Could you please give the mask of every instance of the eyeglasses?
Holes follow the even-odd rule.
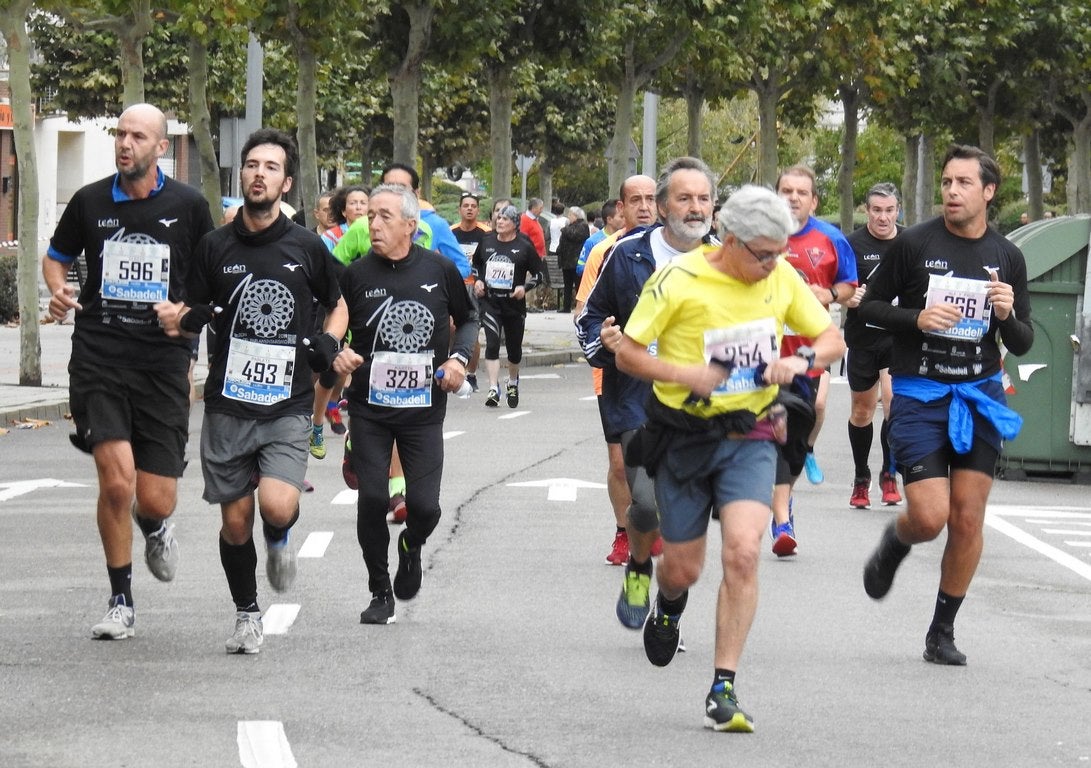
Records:
[[[771,253],[760,254],[756,252],[744,241],[740,239],[738,242],[761,264],[765,264],[775,260],[788,254],[787,250]]]

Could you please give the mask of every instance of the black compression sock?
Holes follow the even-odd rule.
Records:
[[[848,435],[855,468],[855,479],[870,478],[870,470],[868,464],[868,460],[873,440],[873,428],[872,423],[862,427],[853,425],[850,421],[848,425]]]
[[[894,473],[895,469],[893,463],[889,441],[889,421],[884,418],[880,431],[880,441],[882,450],[883,462],[883,471],[887,472]]]
[[[300,511],[298,506],[291,521],[286,526],[282,527],[273,526],[263,519],[262,523],[263,527],[263,535],[267,541],[280,542],[284,540],[287,536],[289,531],[299,519]]]
[[[164,520],[149,518],[142,516],[139,513],[135,515],[135,519],[139,527],[145,536],[149,536],[158,532],[164,524]]]
[[[630,553],[628,564],[628,570],[650,576],[653,571],[652,559],[650,557],[643,563],[637,563]]]
[[[953,625],[957,613],[965,597],[957,597],[949,595],[941,590],[938,592],[934,615],[932,622],[933,627],[939,624],[944,624]]]
[[[677,598],[672,600],[667,599],[660,590],[658,601],[662,613],[669,615],[678,615],[682,613],[686,606],[688,598],[688,589]]]
[[[239,545],[228,544],[221,536],[219,541],[220,557],[233,601],[239,610],[247,610],[248,605],[257,605],[256,597],[257,593],[256,573],[257,555],[253,537],[249,538],[246,543]]]
[[[117,567],[113,567],[107,566],[112,596],[120,595],[124,596],[126,605],[133,608],[133,601],[131,591],[132,564],[130,563],[123,566]]]

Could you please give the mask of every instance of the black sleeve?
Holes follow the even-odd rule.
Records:
[[[1031,305],[1027,282],[1027,276],[1025,260],[1020,252],[1008,253],[1009,259],[1007,274],[1000,279],[1012,285],[1014,296],[1013,311],[1005,321],[1000,321],[998,325],[1001,339],[1006,349],[1016,356],[1020,356],[1029,352],[1034,340],[1034,330],[1031,321]]]
[[[884,328],[892,333],[912,331],[918,333],[917,318],[920,313],[919,309],[895,306],[890,303],[897,297],[906,280],[905,265],[909,256],[905,238],[896,241],[881,261],[870,281],[864,298],[858,309],[859,315],[865,322]]]

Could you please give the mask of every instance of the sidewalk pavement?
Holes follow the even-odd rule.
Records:
[[[0,427],[9,427],[13,422],[25,419],[42,419],[56,422],[64,419],[68,413],[69,388],[67,367],[71,351],[72,325],[51,323],[39,326],[40,335],[42,387],[19,386],[21,347],[19,326],[0,326]],[[524,341],[523,367],[538,367],[562,364],[581,359],[582,354],[576,340],[571,316],[553,311],[528,313]],[[203,348],[195,372],[195,380],[200,394],[207,372]]]

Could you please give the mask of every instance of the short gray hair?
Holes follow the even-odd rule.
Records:
[[[584,210],[577,206],[572,206],[569,208],[569,212],[577,217],[577,219],[585,221],[587,220],[587,216]]]
[[[705,175],[709,184],[709,192],[714,204],[717,196],[716,180],[711,170],[706,163],[695,157],[682,156],[669,161],[664,167],[657,180],[655,196],[657,206],[664,205],[667,201],[670,182],[674,173],[684,170],[693,170]]]
[[[717,232],[722,240],[729,232],[744,243],[760,237],[765,237],[779,242],[785,240],[797,230],[798,226],[786,202],[770,189],[754,185],[745,185],[729,197],[720,210],[717,220]]]
[[[377,186],[370,192],[372,197],[382,194],[392,194],[400,196],[402,201],[401,207],[401,211],[403,218],[419,221],[419,216],[420,210],[417,196],[415,192],[407,186],[399,184],[388,184],[384,183]]]

